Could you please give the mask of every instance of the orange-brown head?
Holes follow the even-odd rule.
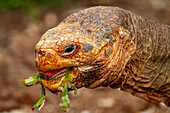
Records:
[[[38,70],[43,74],[49,77],[42,79],[42,83],[52,91],[57,91],[62,79],[64,78],[67,69],[69,69],[69,73],[72,77],[72,83],[76,84],[77,87],[84,87],[82,86],[89,87],[94,87],[96,86],[91,84],[97,84],[100,82],[94,82],[97,81],[103,82],[106,79],[113,79],[113,77],[109,78],[108,77],[111,72],[113,72],[113,66],[120,67],[125,62],[117,62],[125,57],[121,57],[126,55],[125,51],[123,54],[122,46],[119,46],[124,44],[122,40],[125,40],[127,37],[127,33],[120,25],[119,19],[119,15],[114,14],[117,10],[116,8],[106,7],[96,7],[92,8],[86,9],[72,15],[67,18],[56,27],[49,30],[43,35],[41,39],[36,46],[35,50],[36,58],[36,66]],[[122,69],[116,68],[115,73],[116,71],[120,72]],[[106,76],[104,80],[104,75],[108,75]]]

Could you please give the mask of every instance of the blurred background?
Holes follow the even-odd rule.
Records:
[[[129,10],[134,13],[161,23],[170,25],[170,0],[0,0],[0,113],[58,113],[64,113],[59,107],[59,103],[61,102],[61,94],[55,95],[46,90],[46,99],[45,106],[39,111],[36,110],[32,112],[31,107],[36,103],[39,98],[41,92],[41,88],[39,85],[35,87],[26,87],[22,85],[22,80],[29,77],[29,76],[33,76],[36,72],[36,68],[34,64],[34,48],[36,44],[39,40],[42,34],[50,28],[57,26],[61,21],[69,15],[80,10],[93,6],[103,5],[108,6],[117,6]],[[70,113],[170,113],[170,109],[163,104],[152,104],[145,101],[139,98],[135,97],[128,93],[120,91],[119,89],[104,88],[90,89],[83,88],[78,90],[78,95],[74,96],[72,92],[69,93],[71,103],[70,104]]]

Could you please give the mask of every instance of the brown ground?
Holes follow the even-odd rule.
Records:
[[[29,19],[28,15],[23,12],[19,11],[13,11],[2,13],[0,13],[0,113],[31,113],[31,108],[33,104],[37,101],[40,95],[40,86],[27,88],[22,85],[22,79],[27,78],[35,74],[36,73],[36,69],[34,65],[34,48],[40,37],[46,30],[57,25],[64,18],[77,10],[92,6],[99,5],[107,5],[118,6],[131,11],[137,14],[159,22],[165,24],[170,24],[170,1],[168,0],[115,0],[69,0],[75,5],[71,6],[66,3],[63,6],[62,10],[58,11],[50,10],[46,9],[42,9],[40,13],[41,15],[39,20],[33,20]],[[114,90],[110,88],[106,88],[88,89],[83,88],[78,91],[78,95],[74,96],[70,91],[70,98],[71,102],[70,107],[70,113],[170,113],[170,109],[163,104],[156,104],[158,105],[151,104],[139,98],[135,97],[128,93],[117,90],[119,89]],[[61,101],[61,94],[55,95],[47,91],[46,100],[45,106],[41,109],[40,113],[63,113],[59,108],[59,104]],[[37,113],[39,111],[35,110],[33,113]]]

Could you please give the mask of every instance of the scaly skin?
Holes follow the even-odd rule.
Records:
[[[35,53],[36,51],[36,65],[38,70],[43,73],[68,67],[71,71],[67,72],[72,75],[72,83],[76,85],[77,88],[83,87],[94,88],[101,86],[116,88],[121,88],[122,90],[130,92],[134,95],[154,103],[164,102],[168,106],[170,106],[170,43],[170,27],[166,25],[162,25],[136,15],[128,11],[115,7],[104,7],[100,6],[83,10],[68,17],[56,27],[46,32],[36,46]],[[50,91],[57,92],[61,81],[64,76],[49,79],[46,75],[42,80],[42,82]],[[75,45],[75,49],[70,54],[64,54],[64,49],[71,45]]]

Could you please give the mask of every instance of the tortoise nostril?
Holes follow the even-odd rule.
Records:
[[[45,56],[46,52],[47,51],[39,50],[35,52],[37,53],[36,54],[40,56]]]
[[[35,52],[35,59],[36,59],[35,63],[37,68],[41,68],[40,67],[41,58],[46,56],[46,51],[40,49],[36,49]]]

